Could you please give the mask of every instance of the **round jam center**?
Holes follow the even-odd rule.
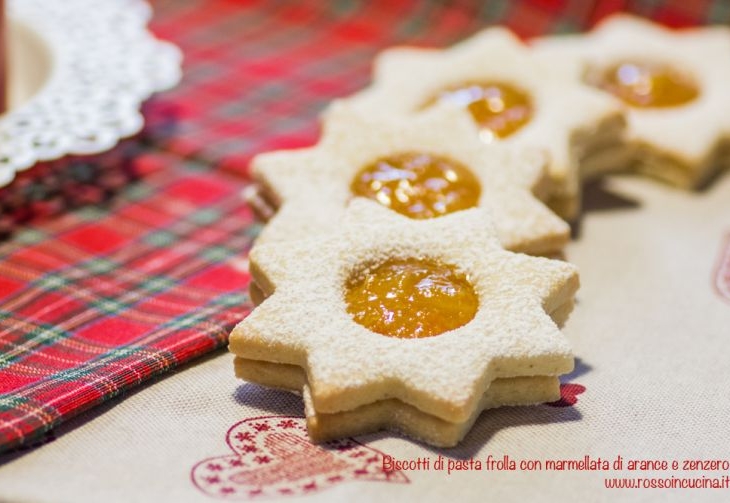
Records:
[[[431,154],[417,153],[401,153],[379,159],[363,168],[356,176],[351,185],[351,190],[354,195],[366,197],[377,201],[381,204],[411,218],[418,219],[431,218],[476,206],[479,199],[481,188],[476,178],[469,169],[455,161]]]
[[[508,137],[517,131],[529,122],[533,114],[533,108],[529,95],[516,87],[503,83],[469,83],[445,89],[439,93],[433,101],[439,101],[467,108],[475,121],[483,131],[482,138],[490,139],[495,135],[500,138]]]
[[[623,62],[606,69],[597,86],[618,97],[630,106],[639,107],[671,107],[683,105],[695,99],[699,93],[697,86],[688,76],[677,71],[666,65],[658,64],[631,62]]]
[[[478,298],[467,278],[450,267],[434,261],[409,259],[405,260],[389,260],[378,267],[352,279],[347,286],[346,294],[347,310],[356,322],[374,332],[387,336],[403,338],[418,338],[435,336],[464,325],[474,318],[478,307]]]

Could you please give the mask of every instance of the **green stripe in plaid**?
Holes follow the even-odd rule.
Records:
[[[31,441],[63,420],[163,371],[225,344],[232,325],[248,313],[246,254],[253,236],[248,228],[252,222],[252,215],[240,196],[241,180],[206,171],[199,165],[156,154],[166,168],[129,188],[110,209],[80,209],[57,220],[19,233],[16,239],[0,245],[0,405],[0,450]]]

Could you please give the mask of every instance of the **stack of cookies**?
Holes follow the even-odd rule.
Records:
[[[258,155],[252,165],[258,188],[255,208],[271,217],[250,254],[251,296],[258,308],[234,329],[229,340],[237,375],[247,381],[302,393],[310,437],[316,442],[388,428],[440,447],[458,444],[485,408],[543,403],[559,398],[559,376],[572,370],[573,354],[560,328],[572,309],[579,279],[574,265],[545,257],[559,255],[570,234],[564,219],[574,219],[580,208],[580,179],[597,173],[633,168],[685,187],[701,183],[729,153],[724,117],[716,108],[726,99],[705,76],[702,62],[691,60],[697,46],[724,58],[722,72],[730,72],[730,33],[725,28],[673,33],[640,20],[620,16],[605,21],[592,34],[535,41],[529,48],[504,29],[493,27],[448,50],[390,49],[376,59],[374,85],[353,97],[333,103],[325,114],[322,137],[316,147]],[[673,137],[680,121],[714,109],[714,133],[681,143]],[[655,48],[670,42],[678,46],[669,59]],[[611,41],[630,35],[647,43],[620,45]]]

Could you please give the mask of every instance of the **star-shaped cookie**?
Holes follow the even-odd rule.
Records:
[[[506,406],[531,405],[555,401],[560,397],[559,379],[554,376],[538,376],[495,379],[486,390],[475,413],[465,421],[455,423],[446,421],[395,399],[386,399],[359,407],[353,410],[327,414],[319,413],[314,409],[305,372],[298,366],[272,363],[235,357],[236,376],[259,385],[286,390],[303,395],[309,435],[316,443],[383,430],[396,430],[412,438],[441,447],[449,447],[457,444],[471,428],[481,412],[488,409]]]
[[[548,313],[561,312],[570,305],[579,283],[575,266],[562,262],[503,251],[492,228],[486,226],[482,208],[465,210],[436,219],[416,220],[404,217],[364,198],[352,200],[336,233],[324,233],[312,239],[263,243],[254,247],[250,256],[252,278],[268,296],[230,335],[230,350],[243,359],[290,365],[304,369],[312,408],[317,414],[335,414],[392,398],[451,424],[471,421],[479,411],[486,392],[495,379],[536,376],[555,376],[571,371],[573,363],[571,348]],[[346,294],[351,278],[391,259],[436,261],[453,267],[467,278],[479,301],[471,321],[438,335],[418,339],[392,337],[371,331],[349,315]]]
[[[607,149],[585,163],[592,172],[629,163],[634,170],[660,179],[679,187],[690,188],[702,185],[719,168],[730,164],[730,96],[727,89],[730,78],[730,28],[718,26],[677,30],[668,29],[641,18],[621,14],[608,17],[586,35],[557,36],[534,40],[533,44],[536,55],[548,65],[558,65],[572,80],[607,90],[606,94],[624,107],[627,119],[625,147]]]
[[[600,92],[563,75],[559,68],[544,64],[532,56],[531,50],[504,28],[489,28],[446,50],[411,48],[395,48],[384,51],[375,61],[373,84],[365,90],[347,99],[347,103],[371,115],[414,115],[437,103],[450,104],[482,125],[479,136],[486,142],[497,141],[511,146],[543,148],[550,156],[548,171],[551,181],[551,197],[548,203],[560,215],[569,219],[575,217],[579,208],[579,166],[582,158],[596,149],[619,142],[624,123],[620,105]]]
[[[502,245],[510,250],[534,254],[548,254],[559,252],[569,239],[569,226],[537,199],[535,194],[544,196],[547,182],[544,154],[535,149],[518,152],[503,145],[486,145],[478,139],[476,126],[460,112],[449,107],[437,107],[415,117],[375,117],[363,114],[344,104],[333,106],[324,125],[322,138],[314,148],[268,153],[257,156],[251,164],[254,177],[262,187],[261,194],[278,212],[259,235],[259,242],[299,239],[332,229],[344,212],[349,200],[358,195],[369,197],[389,207],[397,205],[409,216],[426,213],[433,218],[471,205],[490,209]],[[427,173],[434,166],[444,169],[437,173]],[[455,170],[458,166],[467,171],[461,174]],[[364,185],[367,193],[358,192]],[[362,173],[369,165],[373,170]]]

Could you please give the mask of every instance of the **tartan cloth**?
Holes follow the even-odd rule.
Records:
[[[504,24],[523,37],[586,29],[610,13],[624,9],[674,27],[710,23],[730,23],[730,3],[726,0],[669,1],[653,0],[493,0],[483,1],[461,0],[451,2],[400,0],[320,2],[296,2],[253,0],[152,0],[157,13],[151,27],[162,37],[174,41],[185,52],[185,82],[148,108],[153,138],[167,149],[186,156],[193,155],[231,170],[245,173],[251,155],[263,151],[302,146],[315,142],[318,134],[316,116],[333,98],[346,96],[368,84],[372,59],[381,49],[400,44],[441,47],[458,41],[491,24]],[[167,123],[169,127],[154,127],[159,123]]]
[[[110,208],[88,206],[42,225],[22,230],[0,247],[0,328],[0,445],[6,448],[21,442],[30,441],[59,422],[157,374],[224,345],[231,326],[248,312],[246,252],[256,231],[250,211],[240,196],[241,181],[220,173],[213,173],[194,163],[151,151],[137,157],[138,168],[148,173],[144,183],[134,184],[122,192]]]
[[[152,27],[157,34],[178,44],[185,52],[184,81],[178,88],[154,99],[145,108],[148,124],[143,140],[130,140],[106,157],[73,161],[70,165],[91,164],[96,175],[75,181],[107,191],[86,201],[62,200],[47,214],[84,202],[96,203],[115,193],[110,203],[88,205],[22,228],[0,246],[0,451],[37,440],[57,424],[148,379],[225,344],[228,330],[248,312],[246,252],[258,228],[239,193],[247,184],[246,171],[249,158],[257,152],[309,144],[317,140],[317,114],[332,98],[349,94],[367,84],[372,56],[387,46],[404,43],[441,46],[455,42],[492,23],[503,23],[523,36],[583,29],[615,10],[626,9],[675,26],[730,21],[730,4],[718,1],[624,1],[538,0],[440,3],[405,0],[364,2],[267,2],[255,0],[156,0]],[[52,169],[40,167],[0,195],[23,194],[22,187],[43,186]],[[4,200],[3,216],[24,206]],[[107,189],[103,178],[108,173],[116,181]]]
[[[92,204],[103,204],[108,201],[127,183],[140,178],[139,165],[132,160],[142,151],[137,140],[126,140],[109,152],[92,156],[69,156],[58,160],[39,163],[31,169],[18,173],[12,183],[0,189],[0,239],[8,237],[12,232],[26,223],[60,214],[72,208]]]

